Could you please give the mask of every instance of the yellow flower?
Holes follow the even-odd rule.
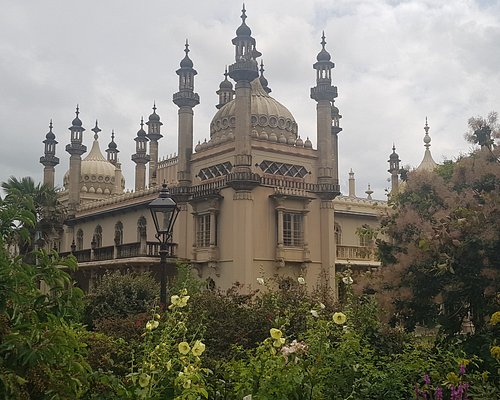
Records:
[[[449,372],[446,377],[447,381],[455,385],[459,383],[460,379],[458,375],[454,372]]]
[[[139,377],[139,385],[143,388],[148,386],[151,379],[151,376],[145,373],[141,373],[141,374]]]
[[[184,341],[180,343],[179,342],[178,348],[179,352],[184,355],[188,354],[189,353],[191,349],[188,343]]]
[[[200,356],[205,350],[205,344],[200,341],[201,340],[196,340],[196,341],[193,346],[192,351],[193,355],[196,356]]]
[[[493,346],[490,350],[491,356],[498,360],[500,360],[500,346]]]
[[[278,329],[274,328],[271,328],[270,330],[270,334],[272,338],[276,340],[281,338],[282,336],[282,331]]]
[[[188,294],[188,292],[186,288],[185,288],[181,290],[180,293],[183,297],[184,296]]]
[[[185,389],[189,389],[191,386],[191,380],[188,379],[184,381],[183,384],[183,388]]]
[[[176,305],[180,308],[185,307],[187,304],[188,299],[189,301],[190,296],[181,296]]]
[[[298,276],[298,282],[300,285],[304,285],[306,282],[304,278],[300,276],[299,278]]]
[[[285,339],[284,338],[280,338],[275,340],[274,339],[273,346],[277,348],[278,348],[282,346],[285,342]]]
[[[151,331],[155,329],[159,326],[159,322],[157,321],[148,321],[146,324],[146,330]]]
[[[496,311],[498,312],[493,313],[491,317],[490,322],[491,325],[495,325],[499,323],[500,323],[500,311]]]
[[[344,324],[345,323],[347,318],[345,314],[341,312],[337,312],[333,314],[332,318],[334,323],[340,325]]]
[[[171,298],[171,304],[176,305],[177,305],[178,302],[180,298],[178,295],[172,295]]]

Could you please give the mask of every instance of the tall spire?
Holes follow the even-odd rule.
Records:
[[[164,136],[160,132],[161,126],[163,125],[160,120],[160,116],[156,112],[156,104],[154,101],[153,109],[153,113],[149,116],[148,121],[146,124],[148,127],[148,131],[147,136],[150,141],[150,155],[151,157],[149,167],[149,186],[155,186],[157,183],[157,175],[158,153],[158,140]]]
[[[44,176],[43,183],[53,188],[54,186],[55,166],[59,164],[59,158],[55,156],[56,148],[57,141],[55,140],[55,136],[52,130],[53,129],[52,118],[49,124],[49,130],[44,141],[44,156],[40,157],[40,162],[44,167]]]
[[[136,153],[131,156],[132,161],[136,163],[135,172],[135,191],[145,189],[146,185],[146,169],[145,165],[150,161],[150,157],[147,153],[147,145],[148,139],[146,133],[144,129],[144,122],[141,116],[140,128],[135,139],[136,145]]]
[[[389,167],[388,171],[391,175],[391,194],[396,195],[399,191],[399,183],[400,165],[401,159],[400,161],[399,156],[396,152],[396,148],[394,142],[392,148],[392,153],[390,154],[388,162],[389,162]]]
[[[70,154],[70,161],[68,189],[69,194],[68,207],[70,213],[74,213],[79,206],[80,200],[80,190],[81,168],[81,155],[85,153],[87,150],[86,146],[82,144],[83,140],[83,134],[84,130],[82,122],[79,117],[79,106],[77,105],[75,114],[76,116],[72,122],[72,126],[69,128],[71,137],[70,145],[69,143],[66,147],[66,151]]]
[[[189,45],[186,39],[185,48],[185,57],[180,63],[180,68],[175,72],[179,77],[179,91],[173,95],[173,102],[179,107],[178,116],[178,151],[179,157],[178,162],[177,179],[180,186],[191,186],[191,156],[193,152],[193,108],[200,103],[199,94],[194,92],[194,78],[197,72],[193,67],[193,61],[188,57],[189,49]]]
[[[424,148],[425,146],[424,156],[420,164],[416,169],[418,171],[422,171],[424,170],[429,171],[433,171],[438,164],[434,160],[431,154],[430,150],[430,146],[431,138],[429,134],[430,127],[428,125],[428,121],[426,116],[424,129],[425,133],[423,141],[424,141]]]

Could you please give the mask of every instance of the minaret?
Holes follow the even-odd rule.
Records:
[[[235,126],[235,153],[234,174],[232,178],[239,178],[230,183],[245,187],[250,183],[249,189],[255,186],[255,182],[251,182],[255,177],[251,176],[252,159],[251,148],[251,138],[250,134],[251,124],[251,86],[250,82],[259,77],[258,65],[256,59],[262,54],[256,50],[256,41],[251,35],[251,29],[247,26],[245,21],[247,17],[245,7],[243,6],[241,18],[242,22],[236,31],[236,37],[231,41],[235,47],[235,63],[229,66],[229,76],[236,82],[235,89],[235,113],[236,117]],[[247,180],[247,184],[243,184],[243,180]]]
[[[391,175],[391,195],[396,195],[399,191],[399,181],[400,165],[401,159],[400,161],[399,156],[395,151],[396,149],[394,143],[392,148],[393,152],[390,154],[388,162],[389,162],[389,169],[388,171]]]
[[[323,285],[325,290],[333,290],[336,297],[335,271],[336,251],[335,239],[334,212],[333,198],[340,193],[336,168],[337,163],[336,144],[332,139],[332,132],[332,104],[337,95],[337,88],[332,85],[331,73],[334,63],[330,61],[331,57],[325,48],[325,36],[323,31],[321,44],[322,48],[317,57],[317,62],[312,65],[316,72],[316,86],[312,88],[310,96],[317,102],[317,149],[319,157],[318,162],[318,194],[320,198],[320,248],[321,272],[324,277]]]
[[[131,156],[132,161],[136,163],[135,172],[135,191],[141,190],[145,189],[146,185],[146,164],[150,161],[150,157],[147,153],[147,145],[148,139],[146,133],[143,128],[144,125],[143,118],[141,118],[140,128],[135,139],[136,143],[136,153]]]
[[[216,91],[216,93],[219,97],[219,102],[216,106],[217,109],[219,109],[224,105],[230,101],[233,100],[234,96],[233,84],[227,79],[228,77],[227,66],[224,73],[225,79],[219,84],[219,90]]]
[[[185,48],[185,56],[180,63],[180,67],[176,72],[179,77],[179,91],[173,95],[173,102],[179,107],[178,116],[178,166],[177,179],[180,186],[190,186],[192,181],[191,176],[191,158],[193,151],[193,108],[199,104],[199,95],[194,92],[194,76],[198,73],[193,67],[193,63],[189,56],[189,45],[186,39]]]
[[[44,172],[43,183],[51,188],[54,188],[55,174],[55,166],[59,164],[59,158],[55,156],[55,152],[57,141],[55,140],[55,136],[52,131],[53,127],[52,120],[50,120],[49,127],[49,132],[46,134],[46,138],[43,142],[45,146],[44,152],[44,156],[40,157],[40,162],[44,167]]]
[[[317,85],[311,89],[311,98],[317,101],[317,147],[319,154],[318,183],[321,185],[326,183],[326,191],[331,193],[332,199],[338,192],[338,177],[335,173],[334,163],[332,157],[337,158],[337,154],[331,154],[333,146],[332,139],[332,103],[337,96],[337,88],[332,85],[331,72],[335,65],[331,60],[331,55],[325,50],[325,36],[323,31],[321,44],[322,48],[317,57],[317,62],[312,66],[317,72]]]
[[[163,124],[160,122],[160,118],[158,114],[156,114],[156,106],[154,102],[153,109],[153,113],[149,117],[148,121],[146,124],[148,127],[148,131],[147,136],[150,141],[150,152],[149,175],[149,187],[157,185],[156,179],[157,175],[158,155],[158,140],[163,137],[160,132],[160,129]]]
[[[115,134],[113,129],[112,131],[111,136],[111,141],[108,145],[108,148],[106,149],[107,157],[107,161],[115,166],[115,172],[114,176],[115,180],[114,194],[118,194],[122,192],[121,182],[122,178],[121,168],[121,164],[118,157],[119,150],[117,149],[117,145],[114,141]],[[97,127],[97,122],[96,125]]]
[[[79,108],[77,104],[76,111],[76,118],[72,121],[72,125],[69,129],[71,134],[71,142],[66,146],[66,150],[70,155],[69,180],[69,191],[68,208],[70,212],[74,212],[79,207],[80,199],[81,160],[81,155],[85,153],[87,149],[85,145],[82,144],[83,138],[83,133],[85,130],[82,125],[82,122],[79,118]]]
[[[117,149],[117,145],[114,141],[115,134],[113,129],[112,131],[111,136],[111,141],[108,145],[108,148],[105,150],[107,154],[107,161],[111,163],[116,166],[118,162],[118,156],[119,150]],[[96,122],[96,128],[97,126],[97,120]]]
[[[351,168],[349,175],[348,192],[348,196],[352,198],[354,198],[356,197],[355,190],[355,182],[354,173]]]
[[[260,67],[260,75],[259,79],[261,84],[263,88],[268,94],[272,91],[268,86],[268,81],[264,76],[264,64],[263,60],[261,60]]]
[[[431,154],[430,149],[430,145],[431,139],[429,135],[429,131],[430,127],[428,125],[427,116],[424,127],[425,135],[423,140],[425,149],[424,155],[423,159],[420,164],[416,169],[418,171],[422,171],[424,170],[429,171],[433,171],[438,164],[434,160]]]

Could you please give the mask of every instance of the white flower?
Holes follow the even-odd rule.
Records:
[[[300,276],[299,278],[298,276],[298,280],[297,278],[299,284],[302,285],[304,285],[306,283],[304,278]]]
[[[154,321],[148,321],[146,324],[146,330],[151,331],[155,329],[159,326],[159,323],[160,322],[152,320]]]
[[[316,310],[312,309],[311,311],[310,309],[310,313],[311,313],[313,317],[318,318],[319,316],[318,312]]]
[[[257,283],[260,285],[264,285],[264,279],[262,277],[258,277],[260,278],[257,278]]]
[[[320,301],[319,306],[322,310],[325,309],[326,306],[322,303]]]
[[[342,280],[344,284],[349,285],[353,283],[353,281],[352,277],[348,276],[344,277],[343,276]]]

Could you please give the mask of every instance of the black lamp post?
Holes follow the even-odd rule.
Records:
[[[176,203],[172,198],[166,184],[164,183],[158,197],[149,204],[149,208],[151,212],[156,231],[156,237],[160,243],[160,300],[161,304],[166,304],[166,261],[167,255],[172,255],[168,245],[172,238],[172,232],[179,210]]]

